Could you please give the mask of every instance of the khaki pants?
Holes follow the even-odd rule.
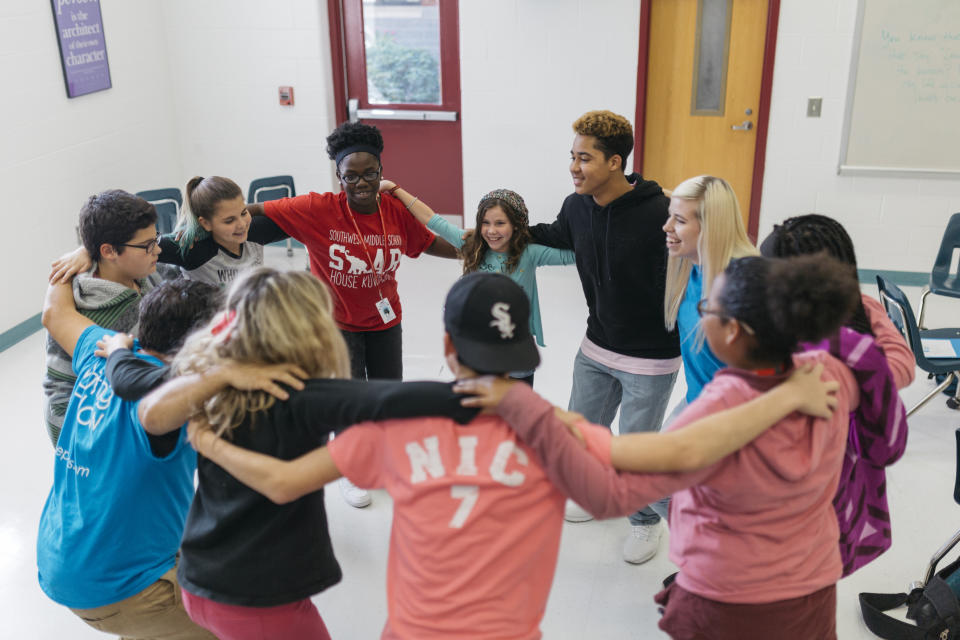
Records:
[[[118,635],[127,640],[215,640],[215,636],[192,621],[183,607],[180,588],[176,578],[176,567],[173,567],[155,582],[139,593],[119,602],[93,609],[72,609],[72,611],[89,625],[97,630]]]

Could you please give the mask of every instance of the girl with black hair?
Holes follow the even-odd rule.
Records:
[[[383,138],[377,127],[357,122],[344,122],[326,138],[328,157],[334,161],[341,189],[339,193],[312,193],[248,206],[251,215],[268,215],[286,234],[307,246],[311,272],[328,285],[334,301],[334,318],[348,347],[352,377],[358,379],[402,379],[402,309],[397,290],[396,274],[402,256],[416,257],[423,253],[445,257],[456,257],[456,250],[444,240],[437,237],[407,212],[416,200],[405,203],[398,196],[396,186],[381,194]],[[361,509],[372,502],[369,494],[343,481],[340,488],[348,504]]]
[[[843,226],[833,218],[818,214],[808,214],[789,218],[777,225],[760,246],[760,253],[766,257],[785,257],[814,254],[823,252],[848,265],[856,277],[857,271],[857,262],[852,240]],[[913,354],[903,337],[889,319],[880,302],[867,294],[861,294],[861,298],[845,326],[864,334],[873,336],[886,356],[898,388],[902,389],[911,384],[915,375],[915,362]]]
[[[859,410],[850,414],[850,430],[841,478],[834,500],[840,531],[840,542],[844,566],[843,575],[847,576],[879,556],[891,546],[891,524],[886,496],[885,469],[901,457],[906,447],[905,413],[896,390],[911,384],[915,374],[914,356],[904,338],[891,322],[879,301],[862,293],[846,326],[850,331],[840,333],[820,348],[826,348],[853,368],[864,400]],[[852,241],[843,226],[832,218],[816,213],[789,218],[777,226],[761,245],[761,252],[766,256],[781,257],[813,254],[830,255],[846,265],[853,276],[857,276],[857,263]],[[873,336],[880,353],[856,351],[860,334]]]
[[[346,122],[337,127],[326,139],[328,157],[334,161],[341,188],[341,193],[314,193],[257,204],[247,204],[251,214],[269,216],[288,234],[305,245],[309,251],[310,271],[329,286],[334,299],[334,317],[348,345],[352,377],[360,379],[402,379],[401,334],[402,311],[395,278],[402,254],[415,258],[423,253],[453,257],[456,251],[410,216],[394,190],[379,194],[383,169],[380,158],[384,147],[382,135],[376,127],[362,123]]]
[[[520,424],[510,411],[498,410],[537,455],[550,463],[550,480],[598,517],[614,517],[672,492],[670,558],[680,569],[676,579],[655,598],[665,609],[659,627],[677,639],[739,640],[743,638],[836,639],[836,585],[842,570],[837,517],[832,504],[842,467],[850,413],[861,401],[855,378],[846,364],[824,351],[795,352],[801,341],[818,340],[834,334],[856,304],[860,290],[848,267],[830,258],[806,256],[783,260],[748,257],[733,260],[715,280],[708,298],[699,304],[705,338],[714,354],[726,365],[667,429],[667,433],[686,427],[696,420],[745,403],[781,383],[795,368],[817,362],[824,366],[824,378],[838,382],[835,415],[827,420],[791,413],[741,449],[700,471],[676,474],[616,474],[612,468],[628,471],[645,469],[641,433],[613,437],[603,430],[583,430],[591,455],[587,455],[559,421],[546,412],[536,424]]]

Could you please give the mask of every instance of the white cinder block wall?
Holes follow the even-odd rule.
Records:
[[[4,200],[6,239],[0,260],[3,277],[0,334],[40,312],[50,259],[76,246],[75,229],[78,211],[89,195],[108,188],[143,189],[149,180],[162,186],[181,176],[175,141],[165,32],[158,3],[147,0],[101,0],[113,89],[72,99],[66,96],[50,2],[34,0],[4,0],[0,5],[0,21],[4,35],[0,42],[0,83],[3,87],[0,109],[0,188]]]
[[[182,188],[193,175],[221,175],[233,178],[246,193],[251,179],[281,174],[293,175],[298,193],[332,190],[334,183],[333,168],[325,153],[325,138],[335,125],[327,9],[325,0],[243,0],[223,1],[165,0],[162,4],[163,22],[170,53],[168,62],[174,86],[176,128],[170,133],[178,146],[178,159],[182,168],[176,184]],[[279,106],[278,86],[294,86],[295,106]]]
[[[960,210],[960,179],[865,178],[836,175],[856,16],[856,0],[784,0],[781,4],[760,225],[760,238],[765,237],[774,224],[789,216],[810,212],[823,213],[839,219],[853,236],[860,268],[922,272],[930,270],[949,216]],[[807,118],[805,113],[807,97],[823,97],[822,118]]]

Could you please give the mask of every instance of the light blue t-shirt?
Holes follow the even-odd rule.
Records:
[[[545,265],[567,265],[575,263],[575,255],[573,251],[547,247],[537,244],[529,244],[525,249],[513,273],[507,273],[505,265],[509,255],[491,250],[486,251],[484,261],[479,266],[478,271],[500,273],[508,276],[522,287],[529,299],[531,309],[530,322],[530,329],[540,347],[545,347],[543,335],[536,277],[536,268]],[[436,213],[427,224],[427,228],[443,238],[458,249],[462,247],[464,230],[448,222]]]
[[[115,395],[105,376],[105,360],[94,355],[98,338],[116,333],[95,325],[86,329],[78,340],[71,363],[77,376],[55,452],[54,482],[41,516],[37,546],[37,559],[40,587],[53,601],[71,608],[87,609],[108,605],[138,594],[174,566],[187,512],[194,493],[193,479],[197,456],[186,440],[184,428],[173,451],[162,459],[152,453],[148,437],[137,417],[138,402],[123,401]],[[142,358],[160,366],[158,359],[141,354]]]
[[[696,400],[705,385],[712,380],[715,372],[727,366],[713,354],[705,340],[698,342],[697,336],[700,319],[696,308],[702,294],[702,271],[698,265],[693,265],[683,298],[678,309],[677,322],[680,338],[681,354],[687,387],[686,400],[687,405]]]

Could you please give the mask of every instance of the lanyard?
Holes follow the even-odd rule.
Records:
[[[357,222],[352,211],[350,209],[349,205],[346,205],[345,210],[346,215],[352,223],[357,234],[358,239],[364,250],[369,262],[368,263],[373,274],[377,273],[374,267],[374,261],[367,245],[361,233]],[[383,233],[384,243],[384,261],[388,256],[388,240],[385,228],[385,223],[382,214],[379,195],[378,196],[378,203],[377,211]],[[377,287],[378,293],[382,299],[384,298],[378,282]],[[343,203],[338,202],[343,210],[344,208]]]

